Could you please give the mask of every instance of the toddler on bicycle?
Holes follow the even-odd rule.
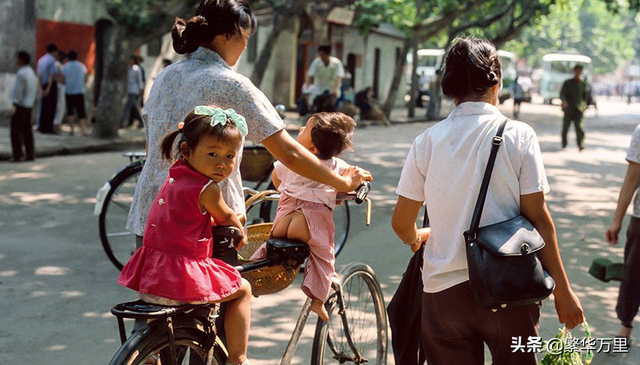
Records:
[[[179,136],[177,156],[149,212],[142,247],[135,252],[122,270],[118,283],[136,291],[141,299],[147,302],[164,305],[179,305],[189,303],[228,302],[227,311],[224,319],[229,350],[228,364],[248,364],[246,358],[250,320],[251,287],[232,266],[211,257],[213,248],[212,225],[234,226],[244,233],[242,222],[223,200],[219,183],[230,175],[236,162],[236,154],[242,146],[247,127],[244,118],[231,109],[224,110],[207,106],[198,106],[178,126],[178,130],[167,135],[161,145],[163,157],[172,161],[175,140]],[[244,236],[237,249],[247,241]]]
[[[275,238],[284,238],[306,242],[310,248],[310,256],[306,264],[302,289],[306,295],[312,299],[311,310],[319,315],[324,321],[328,321],[329,317],[324,305],[330,293],[331,281],[335,271],[333,210],[336,204],[336,192],[332,187],[314,181],[296,174],[279,162],[275,162],[271,180],[281,194],[271,235]],[[313,153],[331,169],[341,175],[352,167],[337,156],[352,145],[352,137],[356,124],[352,118],[344,114],[323,112],[314,114],[309,119],[306,125],[300,128],[297,141]]]

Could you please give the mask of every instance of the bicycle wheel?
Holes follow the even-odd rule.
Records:
[[[341,271],[342,300],[344,301],[345,312],[341,315],[339,292],[333,292],[326,304],[330,319],[327,323],[318,318],[314,340],[312,354],[312,365],[321,365],[325,363],[371,364],[386,365],[388,342],[387,331],[388,327],[386,311],[380,286],[372,269],[368,265],[357,263],[351,263]]]
[[[124,265],[135,250],[135,235],[126,229],[127,217],[133,200],[133,196],[143,165],[142,161],[130,165],[115,176],[111,181],[111,188],[107,194],[99,218],[99,226],[100,238],[104,249],[111,262],[121,271]]]
[[[154,359],[161,361],[155,363],[170,364],[170,350],[168,337],[165,328],[161,327],[155,327],[155,329],[132,335],[122,346],[110,362],[110,365],[133,365],[144,364],[148,360]],[[207,336],[204,332],[193,327],[179,327],[174,330],[175,345],[176,343],[177,360],[176,364],[202,365],[206,364],[207,356]],[[213,358],[212,365],[225,365],[227,356],[225,351],[217,339],[215,346],[213,348]]]
[[[349,207],[346,200],[341,203],[342,204],[336,206],[334,210],[333,218],[335,227],[334,242],[334,249],[336,258],[342,250],[347,240],[349,232],[350,224],[350,214]]]

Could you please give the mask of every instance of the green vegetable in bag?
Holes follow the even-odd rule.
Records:
[[[582,341],[574,341],[570,331],[565,327],[560,329],[560,333],[556,335],[554,339],[544,342],[547,353],[540,362],[540,365],[590,365],[594,355],[593,350],[587,346],[581,346],[584,348],[567,348],[569,344],[578,344]],[[582,342],[583,345],[590,339],[592,338],[588,324],[585,320],[582,324],[585,332],[585,337]],[[581,350],[585,350],[584,363]]]

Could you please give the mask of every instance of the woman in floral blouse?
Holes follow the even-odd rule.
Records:
[[[163,136],[176,129],[179,121],[198,105],[215,105],[223,109],[232,108],[239,114],[245,116],[248,126],[248,139],[255,143],[260,143],[277,159],[296,173],[314,180],[334,187],[339,191],[352,191],[364,180],[371,180],[371,173],[354,166],[341,176],[331,171],[312,154],[288,134],[281,119],[268,98],[245,77],[232,70],[246,46],[249,36],[255,31],[257,24],[248,3],[243,0],[203,0],[197,7],[195,16],[186,21],[178,18],[175,23],[172,32],[174,50],[180,54],[188,54],[186,59],[168,66],[156,79],[145,106],[144,119],[148,156],[137,185],[128,219],[127,228],[137,235],[140,243],[150,207],[163,181],[167,176],[169,165],[163,162],[159,146]],[[245,213],[239,164],[221,187],[227,204],[238,214]],[[241,154],[236,159],[241,162]]]

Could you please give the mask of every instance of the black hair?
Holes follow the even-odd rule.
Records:
[[[502,77],[501,64],[495,46],[487,40],[475,38],[459,38],[455,39],[446,56],[444,70],[441,83],[443,94],[450,97],[460,99],[470,95],[480,95],[486,93],[486,91],[499,83]]]
[[[78,55],[77,51],[73,50],[70,50],[67,56],[70,61],[76,60],[78,59]]]
[[[16,57],[20,60],[23,65],[27,65],[30,64],[31,58],[29,54],[25,51],[21,50],[16,53]]]
[[[175,156],[181,157],[180,148],[181,142],[186,142],[189,148],[195,148],[205,135],[212,136],[225,143],[237,143],[239,146],[242,140],[242,136],[235,123],[232,119],[228,118],[225,125],[218,124],[211,126],[211,115],[199,115],[192,111],[184,118],[182,129],[177,130],[168,134],[163,140],[161,144],[161,150],[164,159],[172,161],[174,158],[173,153],[174,143],[179,134],[181,139],[178,142],[178,150]]]
[[[57,51],[58,49],[58,48],[55,44],[51,43],[49,43],[46,47],[46,51],[47,53],[51,53]]]
[[[249,3],[245,0],[204,0],[197,6],[195,16],[186,21],[177,17],[172,30],[173,48],[177,53],[183,54],[195,51],[201,44],[210,42],[218,35],[232,34],[238,36],[252,34],[255,30],[257,26],[257,21],[251,10]]]
[[[310,133],[312,142],[317,151],[317,158],[324,160],[329,159],[338,155],[344,150],[352,147],[351,136],[356,126],[355,121],[350,117],[340,112],[320,112],[312,115],[308,121],[315,120],[315,123]]]
[[[330,45],[322,45],[318,47],[318,52],[322,52],[329,55],[331,54],[332,48]]]
[[[575,70],[579,69],[582,70],[584,69],[583,65],[580,64],[576,64],[573,69]]]

